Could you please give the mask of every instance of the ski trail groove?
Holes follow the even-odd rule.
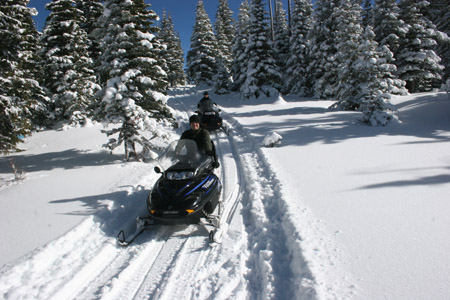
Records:
[[[247,276],[250,288],[248,299],[316,299],[317,295],[313,286],[314,279],[302,254],[301,248],[297,243],[289,243],[292,222],[286,214],[285,200],[281,191],[279,182],[266,160],[260,148],[245,129],[238,122],[234,120],[235,129],[232,143],[234,156],[240,158],[240,164],[244,180],[245,189],[243,199],[243,212],[247,232],[249,239],[248,244],[251,255],[247,262],[248,268],[252,271]],[[301,270],[292,268],[296,266],[302,266]]]

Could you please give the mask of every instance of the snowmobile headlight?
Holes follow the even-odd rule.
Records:
[[[166,174],[168,180],[185,180],[190,179],[194,176],[194,172],[190,171],[184,171],[180,172],[168,172],[167,175]]]

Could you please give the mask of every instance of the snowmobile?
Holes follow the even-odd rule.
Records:
[[[220,115],[221,110],[216,104],[209,101],[199,106],[198,110],[196,112],[200,115],[201,119],[201,126],[209,131],[215,131],[220,129],[224,131],[229,136],[229,131],[227,127],[223,125],[223,121]]]
[[[153,225],[199,224],[212,227],[216,229],[219,223],[221,207],[220,198],[222,187],[221,181],[214,173],[213,157],[200,153],[194,140],[183,139],[171,144],[158,161],[162,167],[156,166],[155,171],[161,175],[154,185],[147,199],[148,216],[138,218],[136,231],[126,238],[123,229],[118,235],[119,244],[125,246],[131,243],[141,233]],[[210,234],[209,240],[213,241],[214,229]],[[218,206],[218,216],[213,214]],[[164,166],[169,166],[165,171]]]

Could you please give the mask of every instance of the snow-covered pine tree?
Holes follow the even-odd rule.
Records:
[[[365,27],[369,26],[373,26],[373,12],[372,1],[374,0],[364,0],[363,3],[362,22],[362,26]]]
[[[216,20],[214,25],[217,42],[220,55],[217,61],[218,65],[217,73],[214,77],[214,89],[216,94],[224,94],[230,92],[232,87],[231,66],[233,61],[231,56],[233,41],[236,31],[234,25],[233,13],[229,7],[227,0],[219,0],[219,6],[216,15]]]
[[[406,82],[400,79],[396,76],[397,72],[397,66],[393,63],[395,60],[394,55],[387,45],[378,46],[377,50],[379,57],[380,69],[379,67],[380,74],[380,78],[383,82],[382,88],[382,92],[397,95],[407,95],[408,93],[405,87]]]
[[[436,49],[438,54],[441,58],[441,64],[445,67],[443,75],[443,80],[444,82],[450,79],[450,17],[450,10],[449,8],[450,4],[450,0],[428,0],[430,3],[430,7],[428,11],[427,17],[436,25],[437,29],[442,33],[437,40],[438,45]],[[448,87],[450,90],[450,85]]]
[[[47,116],[46,105],[49,100],[37,79],[40,72],[36,52],[39,36],[31,16],[38,14],[36,10],[28,7],[28,0],[7,0],[0,3],[0,119],[0,152],[5,152],[16,150],[18,145],[21,141],[20,137],[30,134],[33,127],[39,127],[47,124]]]
[[[394,113],[396,109],[389,101],[391,96],[385,92],[388,85],[385,80],[385,72],[389,72],[390,65],[387,66],[383,57],[385,54],[377,50],[379,48],[375,40],[375,36],[371,26],[367,26],[362,35],[362,40],[358,49],[359,56],[352,66],[355,70],[355,74],[360,75],[360,81],[357,87],[358,91],[356,98],[360,99],[360,105],[359,110],[363,113],[363,117],[362,121],[373,126],[384,126],[393,120],[398,120]]]
[[[375,41],[378,43],[379,47],[378,51],[384,53],[383,58],[391,71],[385,73],[385,80],[388,85],[386,92],[393,94],[402,95],[408,94],[405,87],[406,82],[398,78],[397,67],[392,68],[392,64],[396,66],[394,54],[398,49],[400,45],[400,41],[405,35],[407,31],[407,28],[404,23],[399,17],[399,9],[396,0],[375,0],[375,7],[373,10],[373,30],[375,34]]]
[[[289,45],[289,57],[287,61],[287,74],[285,84],[287,93],[296,94],[300,96],[312,96],[312,87],[311,78],[309,72],[307,71],[310,59],[309,56],[309,51],[310,43],[308,39],[308,34],[311,29],[313,7],[310,0],[294,0],[294,5],[291,17],[291,33]]]
[[[358,110],[361,99],[357,97],[359,92],[358,87],[361,83],[361,77],[360,70],[354,67],[354,65],[360,55],[358,52],[362,40],[361,36],[363,31],[361,14],[362,10],[361,6],[353,0],[341,0],[339,6],[333,12],[334,17],[337,22],[336,31],[336,39],[338,51],[336,55],[336,61],[339,69],[338,78],[338,84],[336,87],[336,97],[338,102],[332,106],[345,110]]]
[[[238,18],[236,25],[236,34],[233,40],[232,54],[233,60],[231,71],[232,76],[233,80],[233,85],[232,89],[235,91],[239,90],[245,80],[246,64],[248,58],[246,55],[245,50],[248,40],[249,33],[250,7],[248,1],[244,0],[241,4],[239,9]]]
[[[440,63],[441,60],[434,50],[437,44],[436,40],[439,34],[434,24],[425,16],[425,12],[428,8],[429,2],[425,1],[406,0],[402,0],[399,4],[401,18],[405,23],[408,28],[405,38],[400,41],[401,45],[395,55],[397,62],[399,77],[407,82],[406,86],[408,90],[413,93],[430,91],[434,88],[439,88],[442,81],[442,72],[444,68]]]
[[[285,76],[282,74],[286,74],[287,65],[286,65],[289,54],[289,42],[290,34],[287,22],[286,16],[286,12],[283,8],[281,0],[277,0],[275,4],[274,32],[274,38],[273,42],[274,56],[279,69],[282,76],[283,77],[282,82],[285,83]],[[286,90],[286,87],[283,87],[283,90]]]
[[[400,17],[400,11],[396,0],[375,0],[375,6],[373,12],[373,18],[374,22],[373,26],[373,30],[376,36],[375,39],[379,46],[387,45],[391,52],[396,53],[400,45],[400,40],[404,38],[407,31],[408,30],[404,23]]]
[[[218,61],[218,69],[217,73],[214,77],[214,92],[217,94],[226,94],[230,92],[232,88],[232,83],[233,85],[232,79],[230,73],[226,67],[225,64],[224,60],[219,58]]]
[[[338,41],[336,37],[337,27],[338,23],[335,11],[339,4],[339,0],[317,0],[315,4],[315,9],[313,13],[313,23],[310,32],[309,38],[311,41],[311,62],[308,71],[312,75],[314,84],[314,93],[317,98],[335,98],[335,86],[338,79],[338,68],[336,60],[336,55],[338,51],[337,47]]]
[[[204,84],[210,86],[214,85],[214,77],[218,71],[218,60],[220,53],[215,35],[212,26],[211,22],[204,8],[202,0],[199,0],[196,9],[196,18],[191,37],[191,44],[190,49],[187,54],[187,73],[189,80],[193,82],[197,85],[201,85]]]
[[[170,15],[164,12],[163,17],[161,23],[161,29],[158,36],[162,42],[165,46],[161,52],[162,57],[165,59],[166,63],[167,70],[165,70],[168,75],[168,81],[170,86],[174,87],[180,85],[184,85],[186,82],[186,76],[184,72],[184,54],[181,45],[181,43],[178,32],[176,32],[172,19]]]
[[[233,12],[229,7],[228,0],[219,0],[219,4],[218,9],[216,13],[216,20],[214,26],[216,38],[218,44],[218,48],[220,52],[220,57],[224,66],[227,70],[231,70],[232,59],[233,61],[231,54],[233,42],[233,37],[235,36],[236,30],[234,26]]]
[[[91,115],[90,107],[93,103],[94,95],[100,88],[96,81],[96,77],[94,74],[92,61],[89,56],[88,46],[89,42],[86,32],[79,26],[79,22],[85,21],[81,11],[75,7],[75,0],[54,0],[46,5],[46,9],[51,12],[47,18],[41,39],[43,47],[40,51],[44,68],[44,73],[43,82],[46,88],[50,91],[53,108],[53,112],[55,120],[70,120],[71,124],[76,126],[85,122]]]
[[[100,18],[101,28],[95,34],[103,33],[101,41],[102,54],[99,58],[101,65],[100,72],[105,82],[118,76],[122,78],[137,105],[150,112],[152,117],[159,119],[163,119],[172,117],[166,105],[162,102],[160,93],[166,92],[168,86],[167,75],[161,66],[165,63],[160,58],[163,47],[155,36],[159,30],[157,26],[152,26],[158,18],[155,12],[149,9],[150,5],[145,4],[144,0],[126,1],[110,0],[105,2],[105,10],[109,12]]]
[[[262,0],[252,0],[250,7],[250,19],[248,43],[245,50],[245,54],[249,59],[247,62],[245,77],[246,76],[244,84],[240,87],[241,96],[246,99],[253,98],[257,98],[262,95],[270,96],[278,93],[281,89],[281,76],[274,58],[274,54],[269,37],[264,4]]]
[[[113,129],[104,131],[111,138],[105,146],[111,150],[123,144],[127,161],[133,155],[137,156],[137,144],[141,146],[144,151],[163,146],[157,142],[168,139],[168,135],[163,126],[173,123],[173,118],[166,104],[166,98],[161,92],[165,90],[168,84],[166,79],[167,75],[163,70],[158,56],[161,47],[154,33],[158,29],[151,26],[158,17],[143,0],[128,1],[116,0],[107,0],[105,4],[105,9],[108,13],[103,15],[99,21],[101,28],[95,32],[97,37],[101,36],[100,45],[103,53],[99,58],[102,63],[101,71],[106,84],[101,94],[99,116],[106,123],[120,124]]]
[[[92,36],[92,33],[95,29],[98,18],[102,15],[103,11],[102,0],[76,0],[76,7],[83,12],[84,19],[79,25],[87,34],[89,41],[89,55],[91,59],[95,62],[100,54],[99,44],[97,39]]]

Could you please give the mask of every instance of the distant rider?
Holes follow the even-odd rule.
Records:
[[[217,106],[217,104],[212,101],[209,97],[209,93],[206,91],[205,90],[203,98],[200,100],[197,106],[197,107],[199,114],[204,114],[205,112],[209,112],[211,111],[216,112],[218,111]]]

